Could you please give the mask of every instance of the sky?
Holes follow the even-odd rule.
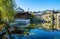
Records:
[[[15,2],[18,8],[19,7],[20,7],[26,11],[29,9],[29,11],[39,11],[50,10],[54,10],[52,9],[56,10],[60,10],[60,0],[15,0]]]

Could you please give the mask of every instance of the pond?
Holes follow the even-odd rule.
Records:
[[[28,36],[24,36],[20,38],[15,35],[14,35],[16,39],[60,39],[60,32],[58,31],[49,31],[37,29],[33,29],[30,31]]]

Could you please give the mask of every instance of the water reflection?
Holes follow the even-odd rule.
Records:
[[[48,31],[37,29],[32,29],[29,33],[29,35],[21,37],[22,38],[15,38],[18,39],[60,39],[60,32],[58,31]],[[17,37],[16,35],[15,37]]]
[[[34,29],[29,32],[34,33],[34,35],[30,35],[31,38],[36,39],[60,39],[60,32],[58,31],[48,31],[36,29]]]
[[[55,30],[56,31],[48,31],[41,29],[43,30],[39,29],[32,29],[29,31],[29,35],[26,35],[14,34],[11,35],[13,39],[60,39],[60,32]]]

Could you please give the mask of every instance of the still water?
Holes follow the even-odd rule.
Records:
[[[58,31],[49,31],[37,29],[34,29],[30,30],[30,31],[28,36],[24,36],[20,38],[16,35],[13,35],[16,37],[13,39],[60,39],[60,32]]]

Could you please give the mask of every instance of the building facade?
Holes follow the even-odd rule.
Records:
[[[48,11],[44,11],[44,12],[41,16],[42,19],[46,21],[46,22],[42,24],[45,29],[52,29],[52,13],[54,12]]]
[[[44,28],[48,29],[52,29],[55,30],[53,29],[60,30],[60,13],[56,11],[57,12],[53,11],[55,12],[51,11],[46,11],[41,15],[42,17],[42,19],[46,21],[46,22],[42,24]]]
[[[56,19],[57,23],[57,29],[60,30],[60,13],[55,14],[57,15],[57,21]]]

